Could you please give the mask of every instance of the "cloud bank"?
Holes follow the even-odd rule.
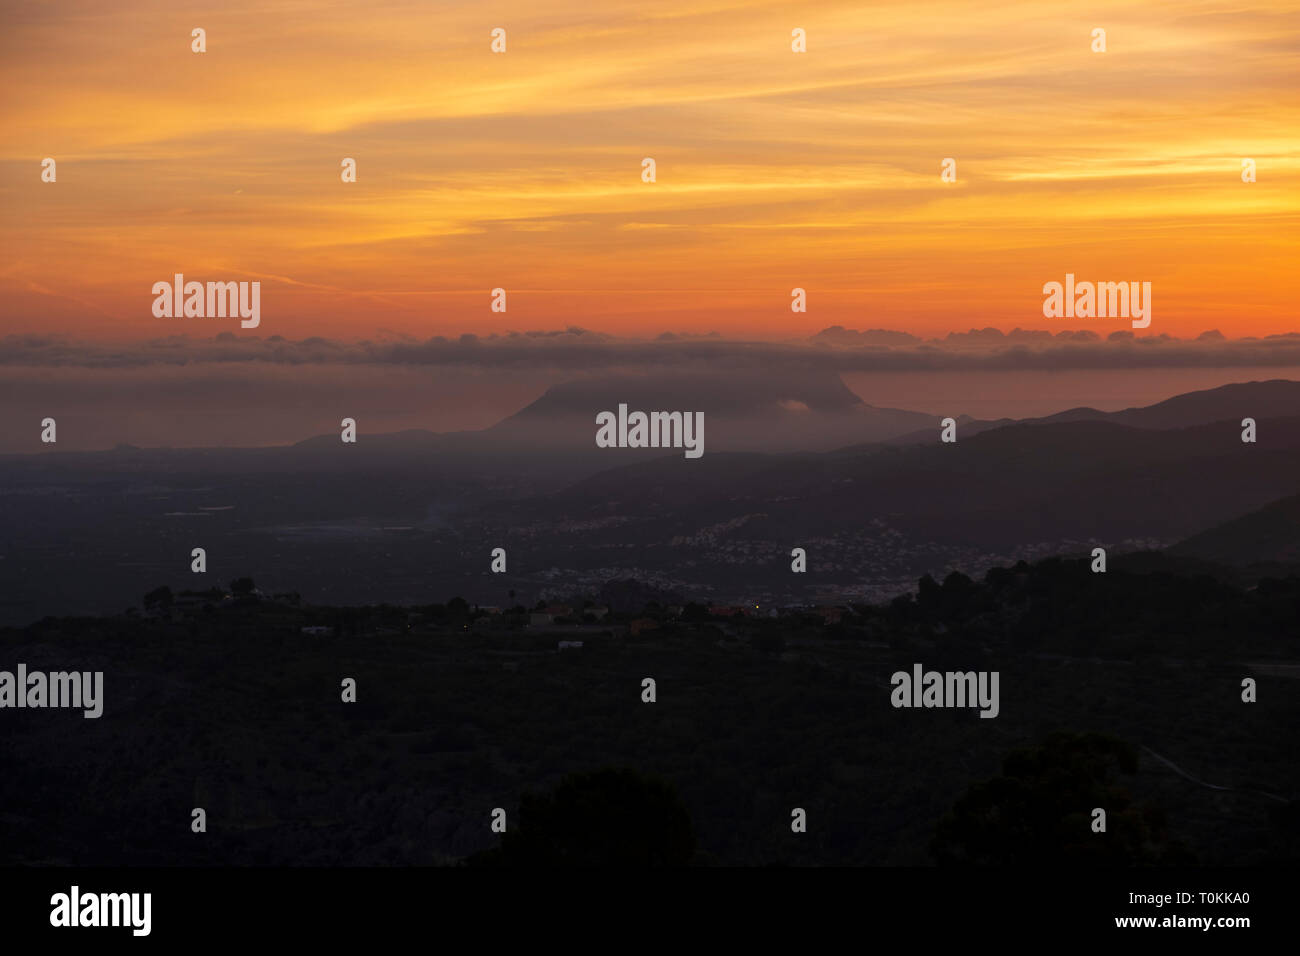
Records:
[[[795,364],[838,372],[896,372],[1068,370],[1165,368],[1231,368],[1300,366],[1300,333],[1228,339],[1215,330],[1187,340],[1165,335],[1139,337],[1122,330],[1104,337],[1090,330],[1061,331],[977,329],[928,340],[900,331],[877,329],[860,331],[833,326],[805,340],[763,342],[667,332],[653,339],[623,338],[575,327],[559,330],[419,339],[399,335],[385,340],[348,342],[318,337],[291,340],[278,335],[264,338],[223,332],[211,338],[176,336],[121,344],[80,341],[60,336],[10,335],[0,339],[0,367],[126,369],[162,366],[308,366],[359,365],[446,368],[466,370],[523,369],[573,375],[697,365],[758,366]]]

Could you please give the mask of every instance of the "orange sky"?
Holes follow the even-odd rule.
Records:
[[[1300,240],[1300,10],[1295,3],[1101,3],[729,3],[724,0],[645,2],[287,2],[120,0],[104,3],[0,4],[0,206],[0,331],[114,339],[186,333],[364,338],[580,326],[624,334],[714,330],[746,338],[806,335],[833,324],[937,335],[974,326],[1123,329],[1126,319],[1043,319],[1041,285],[1073,271],[1080,279],[1151,281],[1155,316],[1146,334],[1193,335],[1213,327],[1232,337],[1294,331]],[[178,271],[195,280],[262,280],[262,326],[246,332],[230,319],[155,319],[150,286]],[[508,314],[489,312],[489,288],[508,290]],[[808,314],[790,312],[791,287],[808,289]],[[491,54],[489,32],[505,27],[509,52]],[[358,183],[340,182],[341,158],[357,159]],[[1258,161],[1258,183],[1241,183],[1241,158]],[[957,184],[939,181],[942,158],[957,159]],[[206,28],[208,53],[190,52],[192,28]],[[40,161],[56,158],[58,183],[40,182]],[[808,53],[790,52],[792,28],[807,30]],[[641,159],[657,160],[658,183],[641,183]],[[1092,28],[1107,30],[1107,53],[1090,52]]]

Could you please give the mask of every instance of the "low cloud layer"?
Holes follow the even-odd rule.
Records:
[[[1300,366],[1300,334],[1230,339],[1211,331],[1189,340],[1162,335],[1138,337],[1122,329],[1105,337],[1088,330],[1055,332],[1015,329],[1008,333],[991,328],[951,334],[941,339],[922,339],[905,332],[882,330],[857,331],[835,326],[801,341],[761,342],[666,333],[652,340],[622,338],[579,328],[421,340],[398,336],[379,341],[346,342],[318,337],[294,340],[222,333],[212,338],[176,336],[123,344],[84,342],[58,336],[10,335],[0,340],[0,366],[123,369],[163,366],[213,365],[304,366],[361,365],[447,368],[466,370],[519,369],[576,376],[619,369],[726,365],[739,366],[797,363],[842,372],[861,372],[1132,369],[1149,368],[1231,368]]]

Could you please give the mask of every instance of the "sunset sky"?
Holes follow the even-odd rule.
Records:
[[[751,338],[805,336],[831,325],[900,329],[926,336],[974,327],[1123,330],[1126,319],[1043,319],[1041,285],[1064,277],[1152,282],[1155,321],[1143,334],[1191,336],[1215,327],[1229,337],[1294,332],[1300,237],[1300,15],[1297,3],[1091,3],[732,3],[708,0],[644,2],[282,2],[124,0],[1,4],[0,199],[0,331],[111,340],[214,334],[375,339],[579,326],[622,335],[712,331]],[[150,286],[179,272],[194,280],[261,280],[263,321],[255,331],[223,319],[154,318]],[[808,313],[790,312],[790,288],[808,289]],[[490,312],[490,288],[508,291],[508,314]],[[490,53],[490,30],[506,28],[508,52]],[[357,159],[358,183],[340,182],[342,158]],[[956,158],[958,183],[940,182],[942,158]],[[1241,158],[1257,160],[1258,183],[1241,182]],[[192,28],[207,30],[207,53],[190,52]],[[57,183],[40,182],[42,158],[57,160]],[[642,157],[657,160],[657,183],[641,182]],[[793,28],[807,31],[807,54],[790,52]],[[1107,53],[1090,51],[1093,28],[1106,29]]]

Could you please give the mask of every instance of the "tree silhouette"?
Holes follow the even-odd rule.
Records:
[[[707,621],[709,617],[709,611],[707,607],[701,604],[694,602],[690,602],[684,606],[683,612],[681,616],[682,620],[687,622],[696,623]]]
[[[578,867],[651,867],[688,865],[695,853],[695,839],[689,814],[671,785],[627,769],[608,768],[566,776],[551,794],[524,793],[521,802],[518,827],[506,830],[499,847],[470,857],[466,862],[473,866]]]
[[[1135,773],[1138,753],[1130,744],[1109,735],[1061,733],[1050,734],[1040,746],[1013,751],[1004,762],[1003,775],[971,786],[939,823],[930,850],[940,864],[1033,866],[1067,863],[1126,865],[1189,863],[1193,857],[1181,844],[1167,840],[1162,810],[1136,806],[1127,791],[1113,778],[1117,772]],[[1106,811],[1106,833],[1092,831],[1092,810],[1099,807]]]
[[[151,591],[144,596],[143,601],[144,606],[147,610],[155,605],[160,605],[165,608],[170,607],[173,603],[173,594],[169,586],[164,585]]]

